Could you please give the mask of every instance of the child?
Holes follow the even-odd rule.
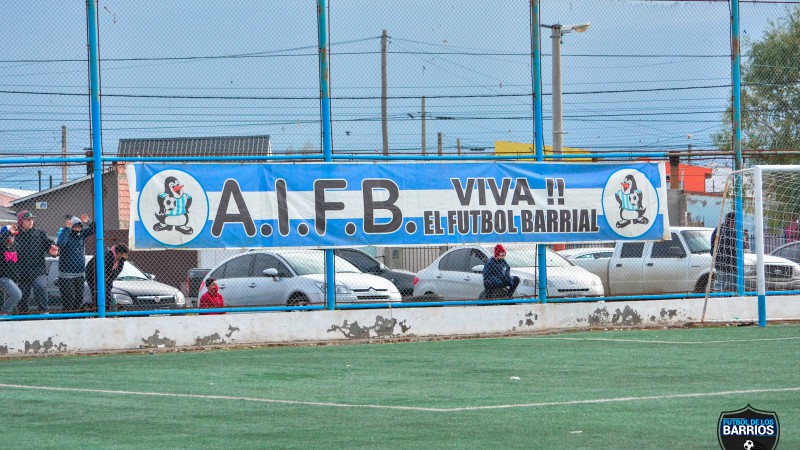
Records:
[[[202,295],[199,301],[199,308],[224,308],[224,299],[218,291],[218,285],[216,279],[208,277],[205,282],[207,292]],[[224,314],[226,313],[204,313],[201,315]]]
[[[15,225],[11,225],[3,228],[0,232],[0,248],[3,250],[0,253],[0,289],[5,295],[5,300],[2,304],[1,314],[10,314],[22,297],[22,293],[15,281],[18,277],[17,260],[17,254],[14,248],[14,238],[18,233],[17,229]]]

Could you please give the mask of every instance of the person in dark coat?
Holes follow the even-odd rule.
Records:
[[[9,227],[4,227],[0,234],[0,249],[2,249],[2,254],[0,254],[0,290],[2,290],[5,299],[0,310],[0,314],[5,315],[11,313],[20,300],[22,295],[21,291],[16,283],[18,276],[18,257],[14,247],[15,236],[18,234],[17,228],[14,224]]]
[[[123,244],[117,244],[110,248],[104,255],[105,291],[105,306],[107,311],[111,310],[114,305],[112,296],[113,280],[120,274],[129,255],[129,250],[127,246]],[[97,296],[96,281],[96,257],[92,257],[87,264],[85,272],[86,281],[89,286],[96,306],[98,300]]]
[[[715,291],[726,291],[728,292],[736,290],[736,277],[738,258],[736,240],[736,219],[735,212],[728,212],[722,224],[712,232],[711,239],[711,243],[712,249],[716,247],[715,259],[714,262],[716,272],[714,285]]]
[[[70,228],[60,233],[57,240],[60,254],[58,265],[59,274],[58,285],[61,294],[62,308],[69,311],[78,310],[83,302],[86,260],[85,262],[85,239],[94,234],[94,224],[89,222],[88,214],[83,214],[81,218],[72,217],[70,221]]]
[[[508,298],[512,297],[520,282],[520,277],[510,275],[510,267],[505,260],[506,252],[503,246],[499,244],[494,247],[494,257],[489,259],[484,266],[483,273],[483,279],[485,291],[483,297],[489,299],[496,298]]]
[[[45,255],[58,256],[58,247],[42,230],[34,228],[34,217],[27,209],[18,213],[18,225],[19,233],[15,239],[15,246],[18,258],[18,266],[19,274],[18,285],[23,296],[16,307],[21,313],[27,313],[29,309],[28,298],[32,290],[39,312],[47,312],[48,303],[47,286],[47,270],[45,262]]]

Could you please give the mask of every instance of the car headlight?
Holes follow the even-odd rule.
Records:
[[[535,288],[536,286],[536,280],[526,278],[522,280],[522,284],[523,286]]]
[[[176,295],[175,296],[176,301],[176,305],[185,305],[185,303],[186,303],[184,294],[180,291],[177,291]]]
[[[338,294],[352,294],[352,292],[347,286],[343,285],[337,285],[339,284],[335,285],[335,293]],[[320,282],[315,282],[315,285],[323,292],[327,291],[326,290],[326,283]]]
[[[132,297],[128,295],[115,293],[116,294],[112,294],[112,298],[117,305],[132,305],[133,301]]]

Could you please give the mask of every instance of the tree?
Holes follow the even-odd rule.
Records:
[[[742,90],[741,95],[742,121],[742,148],[748,150],[776,151],[791,150],[800,150],[800,7],[787,11],[787,17],[771,23],[762,40],[745,43],[747,48],[742,69]],[[732,130],[713,135],[716,146],[721,149],[731,150]],[[778,160],[771,158],[769,163],[800,163],[800,157],[783,155]],[[725,115],[726,124],[731,124],[732,110],[730,106]]]

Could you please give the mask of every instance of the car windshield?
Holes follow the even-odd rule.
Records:
[[[298,275],[324,274],[324,253],[321,251],[305,251],[301,252],[281,253],[279,254],[292,268]],[[355,266],[340,257],[334,256],[335,273],[361,273]]]
[[[116,279],[119,280],[148,280],[149,278],[139,269],[135,266],[128,260],[123,266],[122,270]]]
[[[536,246],[507,246],[507,251],[506,260],[511,268],[533,267],[538,264]],[[561,256],[556,253],[548,247],[546,250],[546,263],[547,267],[571,267],[573,264]]]
[[[681,232],[681,234],[686,242],[689,249],[692,254],[711,253],[711,235],[713,230],[709,229],[707,230],[685,230]]]

